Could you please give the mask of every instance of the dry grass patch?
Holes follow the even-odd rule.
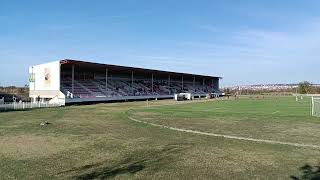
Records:
[[[36,158],[43,157],[48,157],[54,154],[71,149],[80,147],[84,142],[80,143],[75,141],[75,139],[70,138],[66,137],[44,136],[24,135],[19,136],[11,136],[1,137],[0,142],[0,152],[4,157],[20,159]]]

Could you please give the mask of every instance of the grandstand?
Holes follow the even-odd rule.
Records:
[[[103,64],[67,59],[29,67],[30,78],[29,76],[30,97],[35,101],[39,100],[53,102],[58,102],[62,104],[66,103],[99,102],[125,100],[160,99],[173,98],[175,93],[191,93],[197,97],[204,97],[209,93],[219,93],[219,81],[221,77],[210,76],[173,72],[140,68]]]

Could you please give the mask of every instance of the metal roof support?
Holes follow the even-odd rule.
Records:
[[[182,92],[184,88],[183,84],[184,86],[183,80],[184,82],[184,78],[182,74]]]
[[[132,95],[134,95],[133,81],[134,79],[134,73],[135,72],[131,71],[131,85]]]
[[[193,82],[193,90],[195,93],[195,77],[194,75]]]
[[[72,67],[72,91],[71,89],[73,95],[74,92],[74,70],[75,68],[73,64]]]
[[[214,79],[212,79],[212,82],[211,91],[214,92]]]
[[[152,72],[152,86],[151,85],[152,92],[152,94],[154,90],[153,85],[154,77],[153,76],[154,76]]]
[[[203,78],[202,88],[204,92],[205,81],[205,78]]]
[[[105,84],[105,90],[107,94],[108,88],[108,68],[106,68],[106,75],[105,73],[106,77]]]

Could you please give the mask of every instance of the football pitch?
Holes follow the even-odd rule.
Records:
[[[294,97],[288,97],[267,96],[265,97],[241,97],[237,100],[198,100],[190,102],[176,102],[172,100],[86,105],[0,113],[0,178],[5,179],[161,179],[288,179],[292,176],[300,177],[303,173],[301,167],[316,166],[320,164],[320,118],[310,117],[310,99],[306,98],[297,102]],[[38,125],[47,120],[50,124],[43,126]]]

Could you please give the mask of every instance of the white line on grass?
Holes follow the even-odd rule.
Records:
[[[292,146],[297,147],[306,147],[311,148],[320,149],[320,146],[316,145],[306,144],[295,143],[287,142],[276,141],[270,140],[258,139],[242,137],[227,135],[211,133],[203,132],[199,131],[191,130],[176,128],[168,126],[162,125],[157,124],[143,121],[135,119],[135,118],[129,116],[128,118],[133,121],[140,123],[142,123],[157,127],[164,128],[176,131],[203,135],[217,137],[221,137],[229,139],[233,139],[240,140],[255,142],[259,142],[271,144],[275,144]]]

